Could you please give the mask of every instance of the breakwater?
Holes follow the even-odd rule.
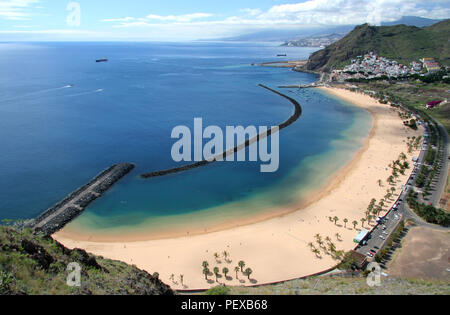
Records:
[[[81,187],[58,203],[44,212],[37,218],[27,225],[34,230],[43,232],[48,235],[51,235],[64,227],[68,223],[83,212],[89,204],[98,198],[119,180],[131,171],[134,167],[134,165],[129,163],[121,163],[110,167],[98,175],[88,183]]]
[[[205,160],[187,165],[179,167],[166,170],[150,172],[151,173],[142,174],[141,177],[145,179],[173,174],[197,168],[208,165],[215,162],[220,158],[224,160],[229,156],[238,152],[239,151],[248,147],[254,143],[260,141],[260,140],[270,136],[273,132],[273,128],[266,133],[260,134],[233,148],[212,158],[211,160]],[[299,119],[302,114],[302,110],[301,106],[298,101],[288,96],[266,86],[259,83],[259,86],[288,100],[293,104],[294,108],[294,112],[289,119],[277,126],[279,131],[289,126]]]

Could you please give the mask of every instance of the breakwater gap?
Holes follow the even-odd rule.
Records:
[[[47,210],[31,222],[26,225],[36,231],[41,231],[48,235],[50,235],[60,230],[67,224],[82,213],[93,201],[97,199],[118,181],[132,170],[134,169],[135,165],[128,163],[121,163],[110,167],[98,175],[88,183],[80,188],[52,207]]]
[[[274,131],[274,127],[266,133],[260,134],[233,148],[227,151],[216,156],[211,158],[211,160],[205,160],[187,165],[166,170],[150,172],[141,175],[141,178],[147,179],[157,177],[178,173],[205,166],[213,163],[218,160],[225,160],[229,156],[234,154],[265,138],[270,137]],[[292,116],[287,120],[279,125],[278,124],[278,132],[285,128],[291,125],[295,122],[301,117],[302,113],[302,108],[299,102],[292,98],[266,86],[262,84],[259,84],[259,87],[263,88],[284,98],[290,101],[293,105],[295,110]]]

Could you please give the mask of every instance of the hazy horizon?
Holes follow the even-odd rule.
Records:
[[[354,25],[368,23],[375,25],[396,21],[405,16],[414,16],[432,19],[445,19],[450,17],[450,0],[419,1],[403,0],[390,1],[382,0],[310,0],[306,1],[284,0],[246,0],[242,1],[232,0],[222,3],[200,0],[188,3],[182,0],[158,1],[130,0],[126,4],[103,0],[89,1],[85,0],[73,1],[38,0],[0,0],[0,41],[156,41],[162,42],[212,40],[243,35],[261,31],[281,31],[309,29],[317,27]]]

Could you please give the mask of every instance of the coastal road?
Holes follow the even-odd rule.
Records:
[[[450,147],[449,142],[449,136],[446,130],[439,122],[435,121],[440,129],[442,137],[441,160],[439,164],[439,172],[438,177],[433,183],[433,193],[430,199],[430,203],[431,201],[435,207],[439,207],[441,199],[446,196],[444,195],[447,182],[449,166]]]
[[[411,189],[414,189],[417,177],[419,173],[421,165],[425,162],[425,158],[430,145],[429,143],[423,146],[418,158],[418,165],[414,167],[412,174],[406,183],[395,204],[386,215],[381,222],[376,225],[365,240],[366,245],[359,245],[356,249],[357,252],[372,258],[369,252],[373,249],[376,253],[384,246],[386,242],[395,230],[401,220],[412,219],[419,225],[436,230],[448,231],[450,229],[432,224],[426,222],[411,210],[408,206],[406,200]],[[438,123],[438,125],[441,130],[443,137],[443,143],[441,151],[440,171],[437,178],[433,183],[433,190],[429,202],[433,202],[433,205],[438,206],[447,181],[449,162],[448,157],[450,154],[449,137],[447,132],[443,126]],[[426,126],[426,133],[431,134]]]

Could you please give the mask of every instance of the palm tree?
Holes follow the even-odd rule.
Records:
[[[314,254],[319,258],[320,258],[320,252],[316,247],[313,251]]]
[[[339,219],[336,215],[333,219],[335,223],[336,226],[338,224],[336,223],[340,220]]]
[[[368,220],[366,218],[362,218],[361,220],[362,228],[364,228],[364,223]],[[369,216],[370,215],[366,216],[369,217]]]
[[[314,245],[311,241],[309,244],[308,242],[308,248],[309,246],[312,250],[314,247]]]
[[[175,275],[173,274],[172,273],[169,279],[170,280],[174,283],[175,283]]]
[[[236,274],[236,279],[238,279],[238,272],[241,270],[239,266],[236,266],[234,269],[234,270]]]
[[[215,267],[213,271],[215,275],[216,279],[216,282],[218,282],[218,276],[220,271],[218,267]]]
[[[214,257],[218,263],[220,256],[218,253],[214,253]]]
[[[208,268],[209,267],[209,263],[207,261],[203,261],[202,265],[204,269],[205,268]]]
[[[239,261],[238,266],[241,268],[241,272],[243,272],[243,269],[245,266],[246,265],[244,261]]]
[[[184,275],[183,274],[179,274],[181,275],[179,276],[181,285],[184,286],[184,282],[183,284],[184,280]]]
[[[330,243],[328,247],[329,251],[332,253],[334,253],[336,250],[336,246],[332,243]]]
[[[338,233],[335,234],[335,235],[338,241],[342,240],[341,239],[341,235]]]
[[[348,222],[348,220],[346,217],[343,221],[345,225],[345,229]]]
[[[224,269],[223,267],[222,273],[225,275],[226,279],[229,272],[229,269],[225,267]]]
[[[396,191],[396,188],[394,187],[393,188],[392,186],[391,191],[393,195]]]
[[[315,237],[318,243],[322,241],[322,238],[320,234],[316,234]]]
[[[328,235],[325,240],[326,240],[327,243],[331,243],[332,241],[330,237]]]
[[[381,179],[377,181],[379,182],[378,183],[381,188],[383,185],[383,183]]]
[[[208,280],[208,276],[210,273],[210,272],[209,268],[205,267],[203,270],[203,274],[205,275],[205,279]]]
[[[247,268],[245,271],[245,273],[244,273],[248,278],[250,281],[250,277],[253,272],[251,268]]]
[[[226,251],[225,250],[222,254],[224,259],[225,259],[226,262],[229,256],[229,253]]]
[[[358,223],[359,222],[355,220],[355,221],[352,222],[353,225],[355,230],[356,230],[356,227]]]
[[[391,175],[387,180],[388,183],[392,185],[395,184],[395,180],[394,176]]]

